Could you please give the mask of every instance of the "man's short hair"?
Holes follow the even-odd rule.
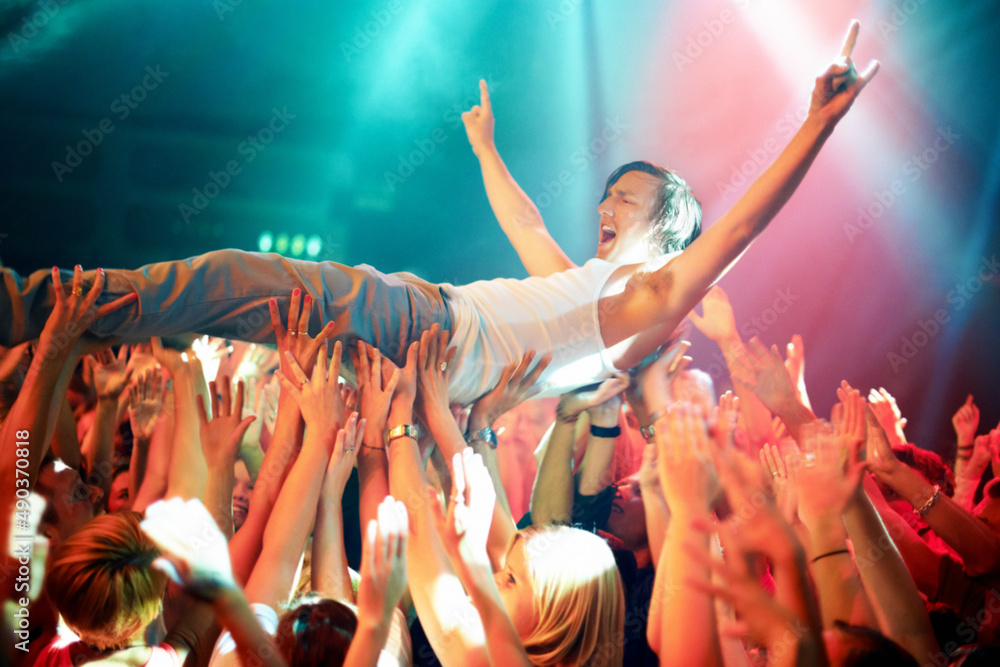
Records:
[[[671,170],[657,166],[647,161],[633,161],[619,167],[608,177],[602,198],[602,202],[608,197],[611,188],[626,172],[635,171],[646,173],[661,179],[662,184],[650,206],[649,217],[651,223],[649,239],[650,245],[658,249],[664,254],[683,250],[701,234],[701,206],[688,185],[680,176]]]

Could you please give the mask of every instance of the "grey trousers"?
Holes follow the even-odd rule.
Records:
[[[89,332],[95,336],[139,343],[153,336],[198,333],[257,343],[275,343],[268,308],[269,298],[276,298],[284,321],[292,290],[298,286],[313,298],[310,333],[315,336],[328,321],[336,323],[332,337],[348,345],[362,339],[401,364],[406,346],[434,323],[451,328],[447,305],[440,287],[406,273],[384,274],[367,265],[350,267],[330,262],[294,260],[279,255],[230,250],[219,250],[185,260],[151,264],[136,270],[105,269],[107,279],[100,304],[134,292],[139,300],[93,323]],[[8,347],[39,336],[54,303],[50,270],[36,271],[25,278],[6,268],[2,270],[3,287],[0,291],[0,344]],[[62,270],[62,280],[68,292],[73,272]],[[96,272],[88,270],[83,277],[86,287],[92,284]]]

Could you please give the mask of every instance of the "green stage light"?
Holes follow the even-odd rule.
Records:
[[[288,250],[289,246],[289,235],[282,233],[277,236],[275,244],[275,248],[276,252],[284,254]]]
[[[317,257],[322,250],[322,239],[317,235],[311,235],[306,244],[306,253],[308,257],[313,258]]]
[[[291,241],[291,254],[295,257],[300,257],[305,249],[306,241],[304,234],[296,234]]]
[[[263,231],[258,238],[258,250],[261,252],[269,252],[273,249],[274,241],[273,234],[269,231]]]

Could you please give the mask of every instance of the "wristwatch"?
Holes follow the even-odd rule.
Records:
[[[498,445],[498,442],[496,434],[491,427],[486,427],[468,434],[466,437],[466,443],[471,445],[472,442],[479,441],[486,442],[491,448],[496,449]]]
[[[404,424],[403,425],[399,425],[387,430],[385,437],[386,443],[389,444],[395,439],[402,437],[409,437],[415,439],[419,439],[421,433],[418,425]]]

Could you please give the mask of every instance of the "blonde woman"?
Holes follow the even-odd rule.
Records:
[[[436,653],[443,665],[621,665],[625,609],[622,586],[611,550],[601,539],[583,531],[564,527],[534,528],[516,533],[510,516],[495,512],[497,494],[481,458],[467,448],[448,406],[448,370],[447,335],[434,327],[409,349],[406,368],[383,372],[383,364],[392,365],[373,348],[361,344],[358,361],[362,416],[381,434],[389,427],[385,443],[389,460],[390,492],[405,503],[412,528],[407,558],[410,589],[418,615]],[[414,433],[414,398],[418,403],[423,421],[449,463],[454,491],[445,517],[436,493],[428,487]],[[509,536],[502,568],[494,574],[487,552],[487,540],[497,540],[497,534]]]

